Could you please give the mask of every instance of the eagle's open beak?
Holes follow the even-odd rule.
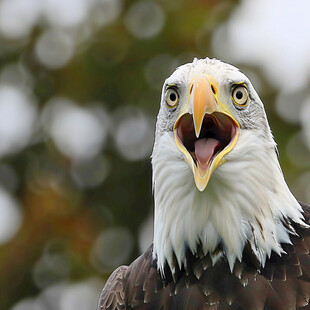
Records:
[[[174,130],[175,141],[180,151],[186,156],[186,160],[192,169],[196,185],[199,191],[204,191],[214,170],[224,162],[223,156],[231,151],[234,147],[237,141],[239,129],[239,124],[232,116],[227,106],[219,102],[218,97],[218,83],[211,75],[200,75],[191,82],[188,103],[175,123]]]

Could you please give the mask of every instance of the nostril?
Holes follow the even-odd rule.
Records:
[[[211,84],[211,88],[213,93],[216,94],[216,90],[213,84]]]

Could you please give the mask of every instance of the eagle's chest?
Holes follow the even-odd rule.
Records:
[[[294,276],[295,271],[289,269],[285,270],[284,264],[278,269],[273,270],[272,278],[267,279],[269,270],[264,269],[259,272],[254,268],[248,266],[244,263],[237,262],[232,273],[226,260],[221,260],[213,266],[209,257],[191,259],[189,271],[177,271],[173,278],[171,273],[167,274],[166,279],[162,278],[153,262],[149,261],[141,266],[132,268],[128,278],[125,292],[127,309],[164,309],[169,310],[208,309],[230,309],[246,310],[253,309],[277,309],[281,310],[304,309],[309,299],[310,285],[308,280]]]

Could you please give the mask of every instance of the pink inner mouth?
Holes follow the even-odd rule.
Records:
[[[238,128],[234,121],[228,115],[218,112],[213,112],[215,113],[205,115],[202,125],[200,133],[198,138],[196,137],[194,127],[192,115],[187,113],[181,117],[175,127],[177,138],[184,146],[191,155],[196,165],[198,165],[202,170],[206,170],[211,164],[214,158],[229,145],[237,133]]]
[[[221,143],[219,140],[212,138],[203,138],[196,141],[195,142],[195,154],[197,161],[203,168],[207,168],[210,164],[211,160],[214,156],[214,154],[217,154],[221,149]]]

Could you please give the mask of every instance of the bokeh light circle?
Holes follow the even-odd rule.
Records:
[[[5,37],[9,39],[20,39],[30,34],[30,33],[37,22],[40,16],[41,11],[41,7],[40,0],[2,0],[0,3],[0,33]]]
[[[73,55],[74,51],[74,43],[72,37],[66,34],[65,32],[57,30],[48,30],[42,34],[36,43],[35,51],[38,59],[43,65],[47,67],[52,69],[56,69],[60,68],[64,66],[69,62]]]
[[[59,150],[65,155],[75,160],[80,161],[89,160],[98,155],[104,144],[107,136],[108,128],[108,117],[103,108],[99,106],[95,105],[89,108],[84,108],[79,106],[73,101],[66,98],[57,97],[50,100],[43,111],[41,120],[44,128],[51,137]]]
[[[154,125],[148,117],[141,110],[127,107],[129,108],[120,111],[115,118],[116,127],[113,131],[113,137],[118,151],[125,159],[133,161],[139,160],[150,157],[154,139],[154,131],[153,127]]]
[[[23,91],[12,86],[1,84],[0,88],[0,156],[1,156],[17,152],[26,146],[29,142],[35,129],[37,117],[37,109],[32,99]]]
[[[7,242],[16,234],[20,227],[22,222],[22,212],[18,202],[10,194],[0,187],[0,215],[1,213],[0,220],[0,244],[3,244]]]
[[[151,1],[142,1],[135,3],[131,6],[126,14],[124,22],[129,32],[135,37],[141,39],[147,39],[153,37],[159,33],[162,29],[164,25],[165,20],[165,16],[164,12],[158,3]]]
[[[107,229],[100,233],[95,242],[92,249],[91,254],[91,261],[96,268],[102,272],[111,272],[117,267],[127,262],[133,249],[134,240],[132,235],[128,229],[124,227],[113,227]]]
[[[86,0],[45,0],[42,1],[43,9],[43,13],[46,19],[51,25],[61,27],[74,27],[80,25],[86,18],[88,14],[89,6],[90,1]]]

